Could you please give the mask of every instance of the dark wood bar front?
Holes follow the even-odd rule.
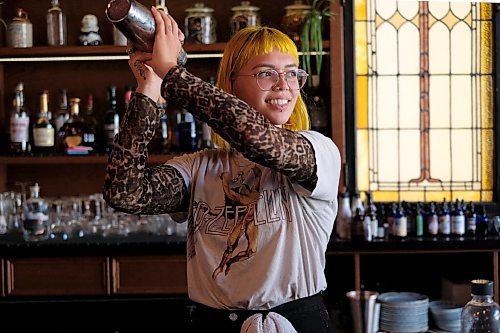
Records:
[[[112,332],[143,331],[155,331],[164,327],[177,328],[172,332],[183,332],[186,317],[191,305],[187,297],[185,243],[183,238],[178,236],[162,236],[141,234],[126,237],[106,238],[98,237],[65,241],[25,242],[18,236],[0,236],[1,267],[3,280],[1,285],[0,310],[13,316],[32,310],[34,318],[50,316],[56,311],[64,318],[70,318],[74,313],[98,311],[95,318],[102,320],[102,325],[91,319],[76,328],[72,320],[63,320],[56,325],[54,332],[90,330],[100,325],[105,332]],[[443,297],[443,280],[466,282],[474,278],[487,278],[499,285],[498,253],[500,249],[499,237],[454,239],[410,238],[403,240],[385,240],[370,242],[331,241],[328,248],[326,270],[328,286],[325,296],[339,331],[349,331],[350,320],[349,307],[345,294],[352,290],[375,290],[379,292],[402,291],[412,291],[426,294],[432,301]],[[495,288],[495,298],[498,299],[498,288]]]

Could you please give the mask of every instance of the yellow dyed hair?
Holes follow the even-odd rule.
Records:
[[[247,27],[237,32],[230,40],[227,44],[222,58],[220,64],[217,77],[217,86],[227,92],[233,94],[233,85],[232,79],[251,58],[258,55],[267,54],[273,51],[277,51],[292,55],[299,65],[299,57],[296,45],[287,35],[276,29],[268,27]],[[282,127],[294,131],[303,130],[308,130],[310,126],[308,114],[306,106],[300,94],[289,120]],[[214,143],[220,147],[228,148],[229,144],[217,134],[212,131],[212,138]]]

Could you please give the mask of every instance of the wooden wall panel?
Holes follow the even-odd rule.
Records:
[[[112,259],[113,289],[113,293],[120,294],[187,294],[187,273],[186,260],[185,256],[138,256],[136,257],[117,257]]]
[[[74,257],[72,258],[15,258],[6,260],[7,282],[7,295],[12,296],[56,296],[79,295],[108,295],[110,290],[109,278],[108,259],[101,257]]]

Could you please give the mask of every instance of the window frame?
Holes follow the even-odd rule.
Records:
[[[339,192],[346,192],[353,193],[358,191],[357,183],[356,134],[356,116],[355,112],[356,108],[355,63],[354,59],[355,51],[354,14],[353,1],[342,1],[343,41],[344,52],[343,56],[344,70],[344,100],[345,110],[343,114],[344,133],[340,141],[334,134],[334,139],[341,149],[343,160],[343,176],[340,183]],[[493,101],[494,109],[494,142],[495,146],[494,151],[493,179],[494,183],[493,194],[493,201],[481,203],[486,205],[487,211],[490,215],[500,213],[500,186],[497,185],[500,178],[500,168],[498,168],[498,154],[500,154],[500,117],[497,117],[498,111],[498,102],[500,98],[500,76],[495,74],[500,73],[500,61],[494,61],[494,66],[493,75],[495,76]],[[494,48],[494,57],[496,60],[500,52],[500,4],[492,4],[493,8],[493,31],[495,43]],[[335,115],[336,111],[334,108],[332,120],[333,124],[341,118]],[[335,134],[335,126],[332,126],[333,130]],[[335,40],[335,34],[332,35]]]

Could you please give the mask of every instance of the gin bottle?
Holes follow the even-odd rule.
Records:
[[[30,187],[30,198],[26,200],[23,209],[23,237],[25,241],[37,241],[48,240],[50,232],[49,227],[48,204],[45,200],[40,197],[40,186],[36,183]]]

